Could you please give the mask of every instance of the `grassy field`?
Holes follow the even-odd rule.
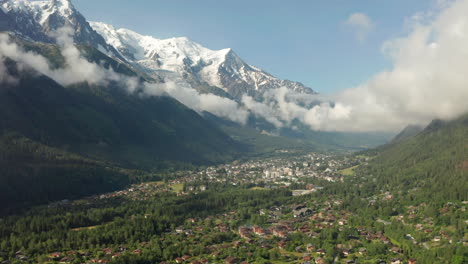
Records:
[[[172,188],[174,192],[178,193],[182,191],[183,190],[183,186],[185,185],[181,184],[174,184],[170,187]]]
[[[250,188],[250,190],[268,190],[266,188],[260,187],[254,187]]]
[[[355,171],[354,170],[358,167],[360,166],[358,165],[342,170],[338,172],[341,174],[347,176],[351,176],[355,175]]]

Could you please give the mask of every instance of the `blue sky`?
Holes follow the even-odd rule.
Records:
[[[330,93],[357,85],[367,80],[374,74],[390,67],[390,62],[381,52],[382,43],[386,40],[406,35],[405,21],[415,13],[429,9],[435,3],[431,0],[354,0],[314,0],[289,1],[269,0],[242,0],[232,1],[210,0],[191,1],[187,0],[132,0],[74,0],[74,5],[91,21],[99,21],[109,23],[119,28],[124,27],[146,35],[162,38],[185,36],[211,49],[232,48],[248,63],[261,68],[280,78],[299,81],[322,93]],[[355,30],[345,22],[352,13],[364,13],[372,20],[373,28],[364,40],[357,40]]]

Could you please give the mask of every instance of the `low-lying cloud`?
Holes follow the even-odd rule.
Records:
[[[211,94],[201,94],[197,91],[191,88],[184,87],[172,82],[166,83],[145,83],[143,86],[142,94],[147,95],[154,96],[169,95],[185,105],[198,112],[209,112],[217,116],[226,118],[232,121],[242,124],[246,124],[249,115],[248,111],[239,107],[238,103],[232,100]]]
[[[251,110],[259,115],[272,115],[287,124],[296,119],[316,130],[337,131],[397,131],[409,124],[426,124],[435,118],[446,119],[451,119],[468,112],[468,17],[466,13],[468,9],[468,0],[445,1],[442,9],[429,11],[426,15],[418,14],[418,19],[413,21],[410,33],[405,37],[388,41],[383,46],[383,51],[392,61],[393,65],[391,70],[381,72],[365,83],[357,87],[344,90],[327,98],[311,98],[322,101],[313,106],[305,107],[297,101],[298,95],[290,96],[292,92],[284,89],[272,90],[267,100],[272,100],[261,107],[257,106]],[[268,110],[263,107],[275,107]]]
[[[83,58],[79,49],[74,44],[72,36],[73,31],[68,28],[63,28],[54,33],[54,35],[60,48],[60,52],[66,62],[64,68],[53,69],[46,58],[36,53],[25,51],[6,34],[0,34],[0,83],[9,83],[14,84],[17,80],[9,74],[4,63],[5,59],[9,58],[13,60],[18,64],[17,68],[31,68],[42,74],[46,75],[60,84],[66,86],[73,84],[85,82],[94,85],[101,85],[105,86],[112,82],[116,82],[125,87],[129,93],[138,93],[144,96],[155,96],[168,95],[173,97],[187,106],[200,113],[206,111],[218,116],[243,124],[247,122],[249,113],[244,109],[240,109],[237,103],[229,99],[210,94],[201,94],[194,89],[188,88],[171,83],[142,83],[136,78],[116,73],[112,68],[108,69],[102,66]]]
[[[79,50],[75,46],[71,37],[72,31],[68,28],[62,28],[55,33],[60,50],[62,55],[65,60],[65,65],[63,68],[53,69],[46,58],[34,52],[25,51],[6,34],[0,34],[0,55],[2,59],[9,58],[17,62],[19,67],[29,67],[51,78],[64,86],[76,83],[85,82],[98,85],[106,85],[112,81],[123,82],[129,85],[136,85],[131,79],[126,78],[116,73],[111,69],[107,69],[89,61],[83,58]]]

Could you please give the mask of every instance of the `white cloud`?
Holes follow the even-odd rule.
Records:
[[[60,51],[65,60],[65,68],[52,69],[49,64],[48,60],[44,57],[36,53],[24,51],[21,47],[11,40],[7,34],[0,34],[0,83],[8,82],[13,84],[16,80],[7,73],[3,60],[7,57],[17,62],[19,68],[29,67],[49,77],[64,86],[84,82],[95,85],[107,85],[111,82],[115,82],[125,87],[129,93],[134,93],[139,92],[147,96],[152,96],[168,95],[173,97],[190,108],[200,113],[206,111],[218,116],[243,124],[247,122],[249,112],[240,108],[236,102],[229,99],[210,94],[200,94],[196,90],[189,88],[181,87],[172,83],[159,84],[145,83],[140,83],[138,79],[116,73],[113,69],[107,69],[95,63],[89,61],[84,58],[74,44],[71,35],[72,31],[68,28],[63,28],[54,33],[60,47]]]
[[[414,22],[408,35],[404,37],[387,41],[382,48],[391,60],[393,65],[391,69],[375,75],[368,81],[359,86],[344,90],[327,98],[314,96],[309,96],[301,102],[298,95],[284,88],[269,91],[266,95],[266,101],[262,107],[257,105],[256,109],[261,108],[263,113],[271,114],[285,125],[291,124],[292,120],[298,120],[315,130],[338,131],[397,131],[409,124],[426,124],[435,118],[446,119],[451,119],[468,112],[468,17],[466,13],[468,9],[468,0],[459,0],[450,3],[446,8],[433,10],[430,18]],[[322,103],[308,105],[303,102],[312,102],[318,100]]]
[[[168,95],[174,98],[188,107],[198,112],[207,111],[217,116],[222,117],[241,124],[246,124],[249,114],[245,109],[240,108],[236,101],[210,94],[201,94],[194,89],[181,86],[171,82],[166,83],[145,83],[142,93],[145,95],[155,96]]]
[[[71,35],[72,31],[68,28],[63,28],[54,33],[60,47],[60,51],[65,61],[65,68],[52,69],[49,64],[48,60],[44,57],[36,53],[24,51],[21,47],[11,40],[7,33],[0,34],[0,57],[5,58],[7,57],[17,62],[20,67],[29,67],[51,78],[62,85],[68,85],[83,82],[87,82],[91,84],[101,85],[105,85],[113,81],[126,84],[129,89],[135,89],[137,82],[132,78],[115,73],[112,69],[107,69],[89,61],[82,57],[80,52],[74,44]]]
[[[407,36],[385,42],[384,49],[394,64],[392,69],[378,74],[365,83],[357,87],[345,90],[331,98],[337,106],[326,106],[330,112],[326,112],[310,114],[313,118],[309,124],[316,129],[338,130],[345,131],[398,130],[409,124],[425,124],[434,118],[451,119],[468,111],[468,40],[468,0],[459,0],[452,3],[444,9],[438,11],[431,20],[424,23],[418,22],[412,26],[412,30]],[[330,116],[335,111],[339,111],[338,104],[348,110],[346,115]]]
[[[246,108],[250,110],[255,116],[264,118],[267,121],[272,124],[276,127],[279,128],[283,127],[283,124],[276,116],[275,110],[267,105],[256,101],[251,97],[245,94],[242,98],[242,102]]]
[[[363,13],[352,13],[344,23],[345,25],[349,27],[353,30],[358,41],[362,42],[365,41],[368,35],[374,28],[374,24],[369,16]]]

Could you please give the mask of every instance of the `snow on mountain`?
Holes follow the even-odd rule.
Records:
[[[110,25],[98,22],[90,22],[91,26],[106,39],[107,43],[113,46],[125,59],[146,72],[160,76],[166,72],[172,73],[186,80],[190,83],[202,83],[221,88],[236,98],[241,98],[245,93],[255,97],[260,97],[267,90],[284,86],[297,92],[304,93],[314,93],[313,90],[300,83],[286,80],[281,80],[260,69],[246,63],[231,49],[211,50],[184,37],[180,38],[160,39],[149,36],[144,36],[127,29],[116,29]]]
[[[174,38],[161,40],[148,36],[144,36],[127,29],[120,29],[116,30],[113,26],[102,23],[94,22],[90,22],[91,26],[106,39],[106,41],[116,49],[129,61],[133,62],[149,73],[164,74],[160,71],[167,71],[182,74],[190,73],[213,86],[223,87],[216,75],[216,69],[220,66],[229,50],[212,51],[186,38]],[[204,65],[198,72],[193,71],[198,63]]]
[[[172,81],[195,88],[210,86],[209,91],[218,90],[240,100],[243,95],[247,94],[260,99],[265,91],[283,86],[300,93],[314,93],[311,89],[298,82],[279,79],[260,69],[246,63],[231,49],[211,50],[186,38],[159,39],[149,36],[144,36],[127,29],[115,29],[113,26],[98,22],[90,23],[76,10],[70,0],[53,0],[39,1],[17,0],[0,0],[0,30],[6,30],[26,39],[36,41],[53,43],[55,39],[49,34],[66,25],[74,30],[73,36],[75,43],[91,45],[107,55],[129,63],[159,79],[163,79]],[[217,89],[212,87],[217,87],[225,91]]]
[[[4,29],[24,38],[35,41],[47,42],[51,43],[56,40],[51,36],[51,33],[65,26],[72,28],[74,32],[73,37],[76,43],[91,45],[97,48],[108,55],[122,59],[112,46],[107,44],[103,37],[93,30],[87,21],[75,8],[70,0],[57,0],[39,1],[17,0],[2,0],[0,7],[0,25],[7,25]]]

